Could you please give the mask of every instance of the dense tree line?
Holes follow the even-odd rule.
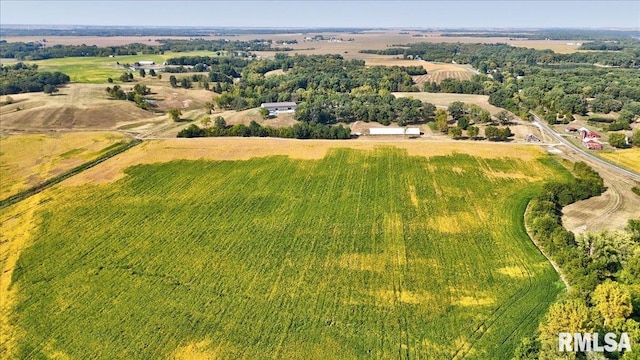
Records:
[[[0,58],[12,58],[31,61],[54,58],[75,57],[105,57],[111,55],[135,55],[139,53],[148,54],[156,54],[161,53],[160,47],[146,45],[137,43],[120,46],[104,47],[81,45],[59,45],[47,46],[47,44],[42,42],[31,42],[27,43],[21,42],[12,42],[0,41]]]
[[[184,137],[188,138],[197,137],[222,137],[226,136],[247,137],[274,137],[304,139],[348,139],[351,137],[349,128],[341,125],[333,126],[316,123],[306,123],[302,122],[289,127],[274,128],[269,126],[262,126],[253,120],[248,126],[241,124],[228,126],[222,117],[216,117],[213,122],[214,126],[201,128],[194,124],[192,124],[178,133],[177,137]]]
[[[636,41],[634,46],[625,47],[623,51],[607,52],[578,52],[566,54],[561,54],[548,50],[538,50],[512,46],[502,43],[491,44],[453,43],[421,43],[405,44],[400,47],[393,47],[381,50],[362,50],[363,53],[372,53],[384,55],[401,55],[405,58],[414,58],[418,56],[426,61],[455,62],[459,64],[470,64],[482,72],[489,70],[511,66],[528,66],[548,64],[596,64],[625,67],[629,68],[640,65],[640,41]]]
[[[41,72],[37,71],[37,65],[26,65],[20,62],[12,65],[0,65],[0,95],[43,91],[47,89],[49,93],[55,92],[55,89],[59,86],[68,83],[70,80],[69,76],[60,72]]]
[[[601,194],[605,189],[600,175],[583,163],[575,163],[574,168],[575,178],[569,182],[554,182],[546,184],[541,194],[532,199],[525,219],[534,237],[542,248],[558,263],[572,288],[566,299],[552,306],[540,327],[539,334],[524,340],[517,350],[515,359],[553,359],[561,357],[558,351],[558,331],[598,332],[603,333],[613,331],[618,333],[625,331],[636,337],[640,336],[640,285],[640,220],[630,220],[625,234],[620,232],[575,235],[562,227],[562,208],[571,203]],[[611,353],[605,358],[618,358],[621,354]]]

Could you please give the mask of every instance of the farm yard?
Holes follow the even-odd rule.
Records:
[[[209,151],[203,142],[187,142],[204,160],[177,160],[187,153],[176,142],[150,141],[131,150],[133,154],[147,143],[146,156],[124,165],[127,176],[99,185],[84,182],[49,189],[39,194],[32,220],[24,222],[21,202],[2,213],[3,237],[15,235],[15,227],[34,226],[30,237],[19,236],[2,239],[11,246],[15,241],[27,241],[13,270],[5,268],[11,254],[2,253],[3,274],[12,274],[13,308],[4,327],[16,336],[6,345],[20,357],[122,358],[213,357],[343,358],[348,357],[509,358],[521,337],[531,333],[546,310],[563,288],[555,272],[525,235],[521,217],[529,197],[538,191],[543,179],[565,178],[568,174],[538,148],[510,146],[509,157],[500,157],[505,151],[478,150],[478,157],[456,152],[457,144],[430,150],[410,142],[397,147],[355,142],[360,149],[344,149],[327,141],[303,142],[295,151],[302,157],[309,146],[307,160],[270,155],[273,148],[288,149],[287,141],[265,143],[262,151],[260,139],[239,139]],[[86,172],[98,175],[131,155],[127,151]],[[152,154],[173,148],[173,158],[159,164]],[[247,160],[217,160],[236,156]]]

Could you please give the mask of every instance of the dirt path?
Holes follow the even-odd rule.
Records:
[[[632,192],[631,188],[638,185],[634,180],[617,173],[609,168],[578,156],[565,148],[565,157],[573,161],[584,161],[597,171],[603,179],[607,190],[602,195],[568,205],[562,209],[563,214],[562,219],[564,227],[577,234],[587,231],[612,230],[620,229],[625,227],[629,219],[638,219],[640,215],[640,197]]]

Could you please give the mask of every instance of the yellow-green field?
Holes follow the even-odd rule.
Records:
[[[126,138],[123,134],[112,132],[80,132],[76,133],[42,134],[10,135],[0,139],[0,170],[2,177],[0,184],[0,199],[3,199],[41,183],[72,168],[95,158],[102,153],[104,149],[114,144],[122,142]]]
[[[613,152],[603,152],[599,154],[601,156],[612,162],[619,164],[640,174],[640,148],[633,148],[631,149],[618,149]]]
[[[523,213],[529,198],[548,180],[567,177],[566,171],[547,155],[511,145],[508,158],[500,145],[492,155],[479,157],[456,153],[429,157],[410,155],[410,148],[426,146],[412,143],[405,149],[387,146],[359,150],[325,146],[326,156],[295,159],[284,156],[251,157],[246,160],[181,160],[128,167],[125,176],[108,183],[55,187],[4,210],[0,218],[3,227],[2,290],[3,335],[0,349],[14,358],[128,359],[201,358],[426,358],[509,359],[521,337],[532,334],[545,311],[563,289],[557,275],[528,238],[523,228]],[[127,151],[92,169],[94,175],[118,162],[127,163]],[[231,142],[224,145],[231,153],[213,149],[222,158],[247,150],[244,142],[234,151]],[[205,144],[194,142],[204,158],[212,152]],[[301,151],[315,142],[288,141]]]

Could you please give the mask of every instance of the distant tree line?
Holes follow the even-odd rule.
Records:
[[[76,57],[101,57],[123,55],[150,54],[163,54],[167,51],[177,52],[196,51],[230,52],[243,57],[249,57],[251,51],[266,51],[273,50],[270,42],[259,40],[244,41],[208,40],[200,38],[194,38],[189,40],[175,39],[166,39],[158,40],[159,45],[136,43],[118,46],[100,47],[93,45],[56,45],[50,46],[45,42],[8,42],[4,40],[0,41],[0,58],[12,58],[33,61],[53,58]],[[279,48],[280,51],[293,50],[289,48]]]
[[[459,64],[469,64],[483,72],[487,69],[511,66],[530,66],[546,64],[596,64],[624,67],[628,68],[640,65],[640,41],[636,41],[621,51],[611,52],[577,52],[566,54],[555,53],[551,50],[538,50],[513,46],[502,43],[491,44],[453,43],[420,43],[404,44],[399,47],[392,47],[381,50],[361,50],[362,53],[371,53],[383,55],[401,55],[405,58],[414,58],[418,56],[426,61],[455,62]]]
[[[516,39],[545,40],[573,40],[577,39],[592,40],[607,40],[632,38],[637,38],[637,31],[631,30],[588,29],[565,29],[557,28],[555,29],[543,29],[527,31],[526,30],[514,31],[485,31],[479,32],[462,29],[458,31],[451,30],[440,35],[448,37],[457,37],[461,36],[470,37],[498,37]]]
[[[12,65],[0,65],[0,95],[33,92],[47,91],[49,93],[55,92],[58,86],[68,83],[70,80],[69,76],[60,72],[41,72],[37,71],[38,65],[27,65],[20,62]]]
[[[178,133],[177,137],[193,138],[194,137],[223,137],[227,136],[246,137],[274,137],[304,139],[348,139],[351,137],[349,128],[341,125],[334,126],[315,123],[297,123],[290,127],[283,127],[275,128],[268,126],[262,126],[253,120],[248,126],[241,124],[228,126],[223,118],[219,116],[213,120],[214,126],[201,128],[194,124],[192,124]]]

